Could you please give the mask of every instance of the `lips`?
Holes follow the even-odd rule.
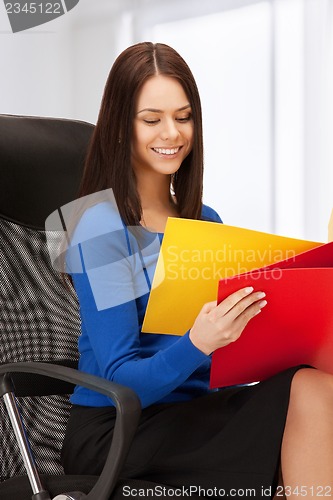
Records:
[[[154,152],[164,155],[172,155],[177,154],[182,147],[183,146],[177,146],[179,147],[171,148],[152,148]]]

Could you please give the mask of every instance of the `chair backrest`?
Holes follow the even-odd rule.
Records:
[[[50,361],[77,360],[77,341],[80,330],[77,297],[65,285],[61,275],[52,268],[47,248],[44,222],[48,215],[61,206],[75,199],[88,143],[93,131],[93,125],[83,122],[60,119],[0,115],[0,363],[22,361]],[[39,471],[46,474],[62,473],[59,454],[68,415],[69,404],[66,396],[36,396],[18,399],[20,404]],[[25,472],[5,409],[0,402],[0,481]]]

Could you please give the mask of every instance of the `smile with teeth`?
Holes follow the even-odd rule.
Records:
[[[181,146],[180,146],[176,148],[170,148],[172,149],[166,148],[152,148],[156,153],[166,155],[173,155],[177,153],[181,148]]]

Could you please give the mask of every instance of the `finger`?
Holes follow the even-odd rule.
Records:
[[[217,306],[215,314],[216,314],[216,319],[225,315],[234,308],[236,304],[238,304],[241,300],[250,295],[253,291],[253,287],[246,287],[237,291],[230,295],[225,299]]]
[[[265,306],[267,305],[267,301],[265,300],[260,300],[255,302],[246,308],[234,321],[235,327],[240,330],[240,332],[243,330],[250,320],[260,313]]]
[[[259,310],[261,308],[258,305],[260,301],[263,302],[262,300],[266,295],[263,291],[258,291],[250,294],[237,303],[228,313],[229,318],[234,321],[235,320],[236,320],[238,316],[242,315],[247,309],[256,304],[257,309]],[[246,312],[249,314],[249,311]]]

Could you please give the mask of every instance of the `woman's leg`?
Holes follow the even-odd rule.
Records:
[[[303,496],[314,497],[320,496],[333,497],[333,376],[313,369],[304,368],[298,371],[295,375],[291,385],[290,400],[281,450],[281,466],[285,493],[289,499],[298,498]]]

